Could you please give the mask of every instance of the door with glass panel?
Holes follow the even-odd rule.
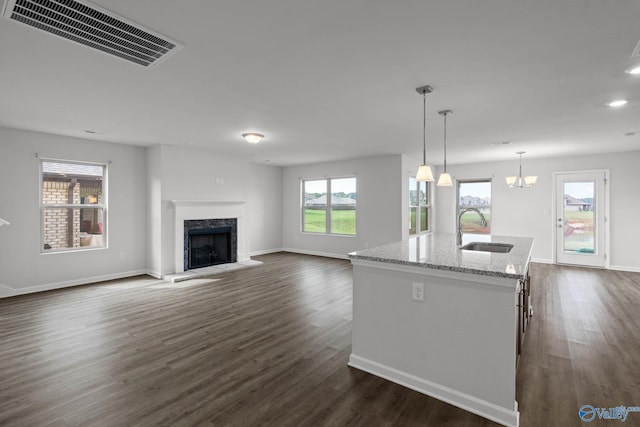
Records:
[[[561,173],[556,174],[556,214],[555,218],[556,244],[556,263],[598,267],[605,267],[606,261],[606,193],[607,171],[591,171],[589,172]]]

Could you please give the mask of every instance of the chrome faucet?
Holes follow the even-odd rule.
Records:
[[[457,228],[456,241],[458,246],[462,246],[462,237],[463,235],[461,227],[461,218],[463,214],[470,211],[474,211],[479,215],[481,219],[481,223],[482,227],[486,227],[487,223],[486,219],[480,210],[473,208],[467,208],[460,212],[457,221]]]

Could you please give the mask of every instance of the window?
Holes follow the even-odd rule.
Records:
[[[105,247],[106,223],[106,166],[102,164],[82,163],[42,159],[41,164],[41,193],[40,202],[42,233],[42,244],[41,249],[43,253],[70,250],[74,250]]]
[[[487,234],[491,234],[491,179],[487,180],[466,180],[458,181],[457,187],[458,191],[458,203],[457,214],[458,216],[467,209],[476,209],[482,213],[485,218],[487,225],[483,227],[481,219],[477,212],[474,211],[464,212],[460,220],[461,229],[464,233]]]
[[[409,225],[410,223],[409,234],[415,234],[428,231],[430,230],[429,224],[430,214],[430,207],[429,183],[416,181],[415,177],[409,177]]]
[[[356,177],[349,178],[338,178],[311,180],[302,180],[303,205],[302,210],[302,232],[349,235],[356,235]],[[328,193],[332,197],[327,197]]]

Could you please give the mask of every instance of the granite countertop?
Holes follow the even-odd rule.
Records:
[[[527,268],[533,246],[534,239],[529,237],[518,237],[483,235],[463,235],[463,245],[470,242],[484,242],[513,244],[513,249],[508,253],[494,253],[478,251],[461,250],[457,247],[455,234],[432,233],[411,237],[406,240],[350,253],[349,258],[353,260],[364,260],[467,273],[489,276],[518,279],[523,278]]]

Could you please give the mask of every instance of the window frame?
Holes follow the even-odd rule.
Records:
[[[432,209],[433,205],[431,202],[432,193],[431,182],[425,181],[415,181],[416,179],[415,175],[410,175],[408,181],[409,193],[411,190],[411,180],[414,180],[416,183],[418,194],[416,198],[418,204],[414,206],[411,202],[411,195],[409,194],[409,236],[415,236],[432,232],[432,215],[433,211]],[[411,233],[411,210],[416,207],[416,233]],[[420,200],[419,193],[421,184],[425,184],[425,205],[420,205]],[[427,228],[421,231],[421,225],[422,211],[426,209],[427,219]]]
[[[342,176],[336,176],[312,178],[301,178],[300,181],[301,205],[300,214],[300,229],[303,234],[317,235],[330,236],[353,237],[357,237],[357,216],[357,206],[358,180],[356,175],[346,175]],[[356,213],[354,221],[354,234],[349,234],[332,232],[331,228],[332,196],[331,181],[341,179],[355,179],[355,187],[356,201],[354,210]],[[327,185],[327,202],[324,206],[326,223],[324,232],[309,231],[305,230],[305,211],[306,207],[305,190],[305,183],[308,181],[326,181]]]
[[[461,206],[460,203],[460,184],[479,183],[489,183],[491,191],[491,204],[487,205],[463,205],[465,209],[471,208],[482,209],[489,209],[489,218],[487,222],[489,233],[476,233],[468,231],[464,231],[465,234],[484,235],[491,235],[492,231],[493,209],[492,210],[493,202],[493,178],[475,178],[473,179],[460,179],[456,180],[456,207],[455,226],[457,230]]]
[[[106,163],[42,157],[36,155],[38,160],[39,188],[38,194],[39,200],[40,234],[39,251],[41,255],[55,254],[108,249],[108,171],[110,162]],[[102,177],[102,203],[90,204],[47,204],[43,203],[43,188],[44,178],[43,165],[45,162],[50,163],[56,163],[97,166],[102,167],[103,172]],[[102,211],[102,246],[86,246],[67,248],[57,248],[45,249],[45,222],[44,218],[45,209],[93,209]]]

